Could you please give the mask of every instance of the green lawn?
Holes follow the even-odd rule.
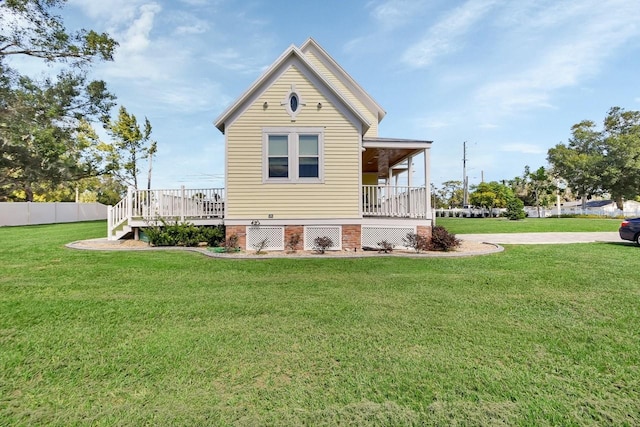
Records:
[[[629,244],[532,245],[508,246],[505,252],[484,257],[415,259],[388,257],[325,259],[221,260],[183,252],[127,252],[79,251],[63,248],[68,241],[105,235],[104,222],[0,229],[0,425],[313,425],[640,425],[640,284],[637,273],[639,249]]]
[[[618,219],[561,218],[529,218],[517,221],[511,221],[505,218],[436,218],[436,224],[443,226],[451,232],[455,234],[483,233],[515,233],[538,232],[594,232],[617,231],[622,220]]]

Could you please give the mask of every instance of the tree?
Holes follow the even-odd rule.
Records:
[[[439,191],[439,197],[443,202],[445,206],[443,207],[461,207],[463,202],[463,190],[461,181],[454,180],[450,180],[442,183],[442,187]]]
[[[632,199],[639,195],[640,189],[640,111],[626,111],[618,107],[614,107],[609,111],[604,123],[604,129],[602,133],[602,141],[605,153],[602,164],[602,185],[616,202],[619,209],[623,209],[623,198]]]
[[[470,200],[471,204],[485,208],[489,210],[490,213],[493,208],[505,208],[509,200],[515,197],[512,190],[507,186],[494,181],[487,183],[481,183],[478,185],[470,196]]]
[[[115,140],[112,146],[109,158],[109,170],[123,182],[137,189],[138,187],[138,176],[141,171],[140,163],[148,156],[149,164],[157,150],[157,146],[156,142],[150,140],[152,129],[150,122],[146,117],[145,120],[143,130],[140,127],[134,114],[129,114],[124,106],[120,106],[118,117],[115,121],[109,121],[105,123],[106,129]],[[150,188],[151,170],[151,166],[149,166],[148,185]]]
[[[0,199],[8,199],[16,190],[23,190],[26,201],[33,201],[33,184],[46,182],[53,186],[65,181],[80,179],[98,173],[97,146],[82,136],[91,127],[87,120],[97,119],[107,114],[112,104],[113,96],[108,93],[103,82],[87,82],[84,76],[63,71],[53,80],[48,78],[39,83],[25,76],[16,77],[2,90],[0,103]]]
[[[95,31],[82,29],[78,31],[71,32],[66,29],[60,17],[52,12],[52,8],[62,8],[67,0],[6,0],[0,3],[0,25],[3,29],[0,33],[0,59],[15,55],[24,55],[43,59],[49,62],[68,62],[74,65],[84,65],[95,59],[112,60],[114,51],[118,43],[105,33],[99,34]]]
[[[0,200],[5,200],[22,191],[26,200],[33,200],[33,186],[38,185],[52,188],[62,182],[96,174],[96,163],[89,159],[95,156],[94,146],[86,146],[78,136],[87,122],[106,116],[114,98],[106,89],[105,83],[101,81],[88,81],[86,77],[86,66],[94,60],[111,60],[117,43],[107,35],[85,30],[71,32],[66,29],[61,19],[51,10],[64,6],[65,0],[0,0]],[[23,55],[42,59],[46,62],[68,63],[71,67],[61,71],[56,77],[37,80],[22,75],[8,66],[8,57]]]
[[[553,195],[557,188],[554,183],[553,178],[543,166],[532,172],[528,166],[525,166],[524,178],[529,192],[532,196],[534,203],[534,205],[537,209],[538,217],[540,217],[540,207],[549,207],[552,203]]]
[[[603,158],[602,134],[595,129],[595,123],[586,119],[572,127],[572,137],[567,145],[559,144],[548,150],[548,160],[557,174],[565,180],[568,186],[574,194],[582,199],[582,207],[586,209],[586,201],[589,196],[601,193],[603,188],[601,170]]]
[[[586,120],[572,127],[572,136],[567,147],[561,143],[548,151],[548,159],[554,169],[567,183],[570,189],[583,200],[583,208],[586,208],[586,197],[608,191],[621,209],[623,198],[633,199],[638,195],[640,186],[640,111],[626,111],[619,107],[614,107],[609,110],[602,130],[597,130],[594,122]]]
[[[524,211],[524,204],[521,199],[517,197],[513,197],[507,202],[506,211],[506,217],[512,220],[520,220],[525,218],[526,214]]]

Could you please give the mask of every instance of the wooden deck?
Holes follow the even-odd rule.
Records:
[[[224,220],[226,195],[225,188],[187,189],[183,187],[179,189],[128,190],[126,197],[108,210],[108,239],[117,240],[125,236],[135,228],[158,224],[164,221],[188,222],[197,225],[218,225]],[[364,185],[362,189],[362,201],[361,218],[429,219],[426,187],[393,186],[386,185]]]

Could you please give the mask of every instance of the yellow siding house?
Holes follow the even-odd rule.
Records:
[[[430,235],[433,216],[430,201],[429,160],[430,141],[378,137],[378,124],[387,113],[312,38],[299,47],[291,46],[225,111],[215,120],[215,125],[225,136],[225,182],[224,221],[228,236],[237,235],[241,246],[249,250],[263,240],[267,240],[267,250],[285,250],[296,234],[301,237],[297,249],[312,249],[317,237],[331,237],[334,249],[358,251],[365,247],[376,247],[378,242],[385,240],[397,246],[403,246],[402,239],[408,232]],[[424,178],[419,186],[413,186],[414,165],[417,160],[424,162]],[[404,185],[398,185],[403,176]]]

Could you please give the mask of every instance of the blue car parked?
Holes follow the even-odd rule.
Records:
[[[621,224],[619,230],[619,234],[622,239],[632,241],[640,246],[640,218],[634,218],[632,219],[625,219]]]

